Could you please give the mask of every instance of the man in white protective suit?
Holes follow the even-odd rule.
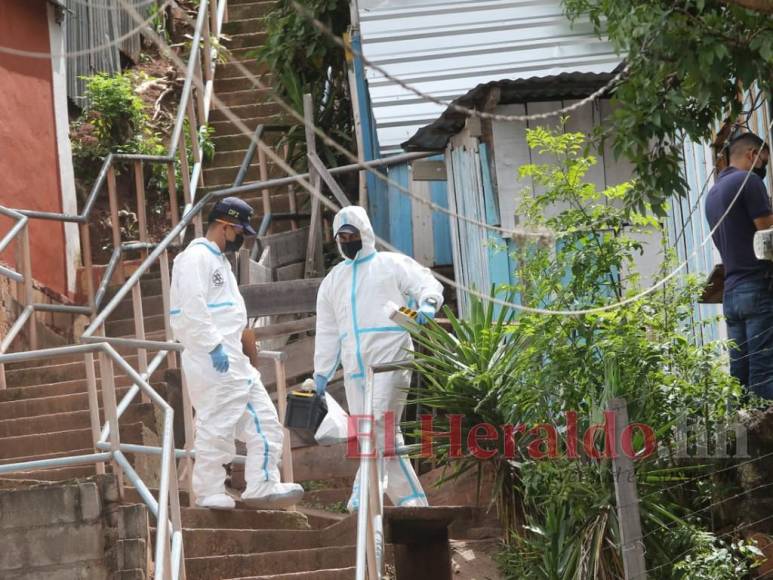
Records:
[[[340,210],[334,218],[333,229],[340,253],[345,259],[334,267],[324,279],[318,291],[314,370],[314,380],[317,393],[323,394],[340,361],[343,365],[346,396],[350,414],[359,415],[364,413],[365,377],[367,366],[406,359],[414,348],[408,332],[389,318],[385,305],[390,301],[400,306],[418,307],[417,322],[424,323],[435,316],[443,301],[443,287],[433,276],[430,270],[409,257],[398,253],[376,251],[375,236],[366,211],[359,206],[349,206]],[[384,413],[391,410],[395,422],[396,448],[404,444],[399,424],[412,377],[409,370],[375,374],[374,398],[377,444],[384,449]],[[427,506],[428,502],[417,476],[408,460],[401,455],[385,458],[384,469],[387,495],[395,506]],[[359,472],[347,507],[350,512],[359,509]]]
[[[250,223],[252,208],[239,198],[225,198],[216,203],[209,216],[206,237],[194,239],[175,259],[172,273],[170,320],[175,339],[183,344],[182,366],[193,406],[196,410],[195,461],[193,472],[193,489],[198,506],[215,509],[231,509],[235,507],[234,499],[225,491],[226,465],[235,457],[235,439],[244,440],[248,449],[245,470],[246,488],[240,500],[256,507],[280,509],[297,503],[304,493],[300,485],[280,482],[278,466],[282,450],[283,432],[276,410],[255,367],[257,356],[254,334],[247,326],[246,307],[225,252],[239,251],[245,236],[257,235]]]

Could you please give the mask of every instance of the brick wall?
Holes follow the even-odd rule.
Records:
[[[38,333],[38,348],[52,347],[75,343],[88,322],[87,316],[49,312],[35,312],[35,317]],[[0,336],[6,336],[21,311],[21,307],[16,299],[17,294],[16,283],[0,275]],[[36,304],[74,304],[70,301],[35,282],[33,282],[33,299]],[[28,328],[24,328],[9,351],[19,351],[29,348]]]

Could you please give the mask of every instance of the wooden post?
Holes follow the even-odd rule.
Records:
[[[304,278],[318,277],[322,274],[321,269],[322,264],[321,259],[322,242],[321,237],[321,205],[319,197],[320,191],[320,178],[311,163],[309,163],[309,172],[312,189],[316,194],[312,194],[312,205],[309,236],[307,245],[306,260]],[[314,131],[313,108],[313,102],[310,94],[304,94],[304,118],[308,155],[316,155],[316,136]]]
[[[173,161],[172,161],[167,164],[167,172],[168,188],[170,207],[171,227],[174,228],[179,222],[179,208],[177,194],[176,180],[175,165]]]
[[[264,149],[259,146],[258,149],[258,154],[260,177],[261,181],[266,181],[268,177],[267,163]],[[267,215],[271,213],[271,201],[270,197],[271,193],[268,189],[261,190],[263,206],[263,215]],[[267,233],[270,233],[273,229],[270,223],[269,228]],[[263,144],[262,139],[259,137],[260,144]]]
[[[84,360],[86,369],[87,389],[89,405],[89,410],[90,424],[95,452],[101,452],[96,446],[101,436],[101,422],[99,410],[99,401],[95,370],[94,366],[95,362],[93,353],[88,353],[84,355]],[[105,466],[103,461],[96,464],[96,473],[100,475],[105,473]]]
[[[210,27],[209,21],[205,21],[204,29],[202,34],[204,38],[203,57],[202,59],[204,71],[204,81],[205,85],[203,93],[206,93],[206,87],[213,79],[212,52],[211,35],[214,28]],[[201,120],[202,124],[206,118],[204,108],[201,111]],[[203,107],[204,98],[202,93],[202,99],[200,99]]]
[[[165,250],[160,257],[161,290],[162,294],[162,304],[164,321],[165,341],[172,342],[172,335],[170,323],[170,281],[169,258],[168,250]],[[177,368],[175,352],[170,350],[167,356],[167,364],[169,369]]]
[[[134,170],[135,188],[137,200],[137,210],[139,234],[140,241],[144,242],[148,242],[147,213],[147,207],[144,183],[144,173],[142,161],[135,161],[134,166]],[[143,255],[147,254],[145,251]]]
[[[280,423],[284,426],[287,402],[287,386],[285,360],[277,358],[275,364],[277,391],[277,404]],[[284,433],[282,459],[282,480],[285,482],[294,482],[294,477],[291,440],[291,434],[288,429],[283,427]]]
[[[87,222],[79,224],[81,243],[82,261],[86,278],[86,289],[88,302],[92,313],[95,313],[95,293],[93,271],[93,267],[90,238],[90,227]]]
[[[109,203],[111,215],[113,244],[114,249],[120,248],[121,244],[120,223],[119,219],[117,193],[115,170],[111,163],[107,175]],[[123,257],[119,256],[118,267],[116,271],[118,283],[123,283],[125,280],[123,269]]]
[[[297,202],[294,184],[288,184],[288,201],[290,214],[298,214],[297,206]],[[283,148],[283,158],[286,163],[288,159],[289,147],[286,142]],[[298,220],[294,218],[291,221],[291,228],[293,232],[298,229]]]
[[[642,537],[635,471],[632,458],[623,453],[621,444],[623,432],[628,424],[627,405],[625,399],[615,398],[609,401],[608,409],[614,413],[615,424],[614,429],[613,456],[612,464],[618,514],[624,570],[626,580],[646,580],[647,574]]]
[[[117,404],[114,377],[113,361],[105,352],[100,352],[99,357],[100,363],[103,403],[105,416],[110,427],[109,439],[110,443],[111,451],[116,451],[120,450],[120,439],[117,415]],[[123,499],[123,475],[120,466],[114,462],[114,471],[116,474],[118,482],[119,496]]]
[[[189,130],[194,164],[200,163],[202,159],[198,137],[198,128],[197,130],[198,123],[195,109],[193,105],[193,96],[188,102],[187,109],[187,116],[189,124]],[[202,181],[200,177],[200,182]]]
[[[145,334],[144,319],[141,290],[141,281],[137,281],[132,288],[132,296],[135,332],[135,337],[140,340],[144,340],[146,336]],[[145,373],[148,367],[147,350],[143,348],[138,348],[138,367],[140,374]],[[150,399],[146,393],[142,390],[141,397],[143,403],[149,403]],[[148,376],[148,382],[151,380]]]
[[[218,35],[217,25],[218,11],[218,0],[209,0],[209,7],[208,7],[210,23],[209,26],[210,34]]]
[[[191,202],[190,177],[190,172],[187,154],[187,149],[184,134],[181,134],[181,139],[178,148],[178,153],[180,161],[180,167],[183,190],[183,200],[185,205],[189,205]]]
[[[20,239],[22,246],[22,254],[24,278],[24,304],[28,307],[34,305],[33,274],[31,264],[31,256],[29,226],[29,221],[20,234]],[[29,331],[30,347],[33,351],[37,349],[37,332],[35,311],[33,311],[29,319],[30,333]]]
[[[194,413],[188,390],[186,377],[184,372],[181,372],[182,385],[183,405],[185,440],[185,450],[191,452],[194,448]],[[195,497],[192,486],[192,478],[193,460],[189,455],[183,464],[186,476],[185,487],[189,494],[189,506],[195,505]]]

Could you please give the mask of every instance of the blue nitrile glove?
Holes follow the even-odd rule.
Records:
[[[416,319],[417,323],[422,325],[427,324],[430,320],[434,319],[436,313],[435,309],[432,305],[424,302],[418,311]]]
[[[317,374],[314,377],[315,392],[316,390],[317,395],[322,396],[325,394],[328,381],[324,376]]]
[[[226,373],[229,368],[229,360],[227,355],[224,349],[222,343],[209,353],[212,361],[212,364],[216,371],[222,373]]]

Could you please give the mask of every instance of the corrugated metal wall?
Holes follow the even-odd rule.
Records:
[[[446,100],[461,96],[479,84],[495,80],[540,77],[568,72],[610,72],[621,62],[609,44],[597,39],[590,24],[571,25],[562,12],[560,0],[358,0],[364,55],[388,72],[424,92]],[[369,68],[367,78],[382,153],[394,151],[421,127],[435,120],[445,108],[422,99]]]
[[[67,59],[67,96],[81,106],[85,84],[81,77],[92,75],[99,72],[113,73],[120,70],[120,51],[135,61],[139,56],[141,45],[141,37],[139,32],[130,35],[114,46],[107,46],[138,28],[138,24],[121,7],[118,0],[64,0],[68,10],[65,15],[66,41],[66,49],[68,53],[75,53],[97,47],[106,47],[87,54],[72,57]],[[145,19],[150,16],[153,5],[146,0],[128,0]]]

